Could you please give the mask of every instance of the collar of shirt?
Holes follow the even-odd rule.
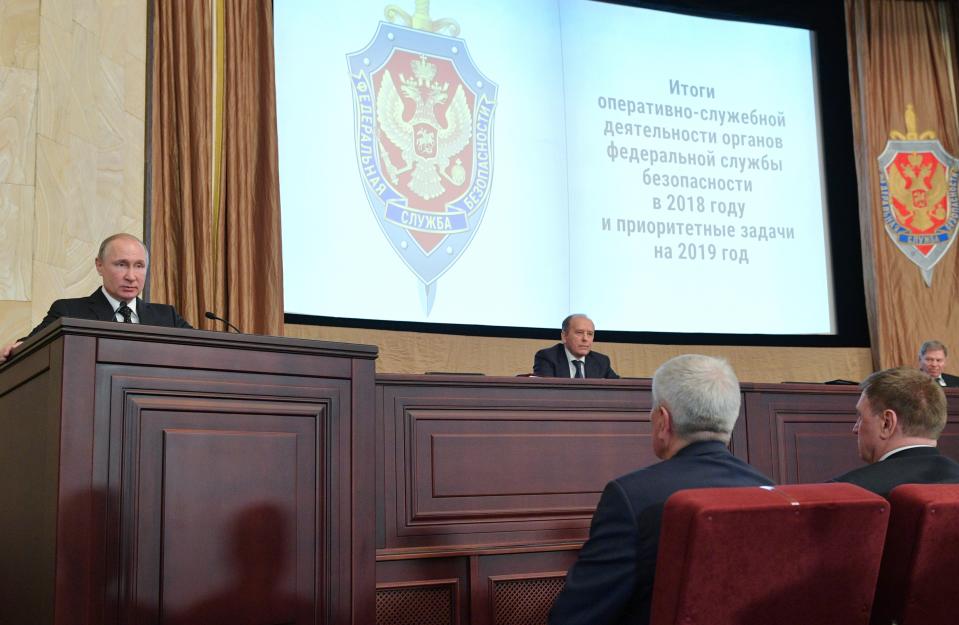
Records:
[[[576,371],[575,366],[573,363],[574,360],[580,360],[583,364],[583,376],[585,379],[585,362],[586,356],[580,358],[572,354],[564,344],[564,350],[566,354],[567,358],[567,362],[569,369],[571,378],[575,376]]]
[[[879,460],[880,462],[886,459],[892,455],[904,450],[915,448],[924,447],[936,447],[933,445],[918,444],[920,445],[912,445],[900,447],[892,450],[881,456]]]
[[[122,316],[116,311],[121,305],[121,301],[114,298],[101,286],[101,291],[102,293],[110,304],[114,312],[115,321],[122,321]],[[139,323],[139,317],[137,311],[137,298],[135,298],[126,304],[132,310],[131,321],[134,323]]]

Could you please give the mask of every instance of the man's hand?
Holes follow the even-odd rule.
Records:
[[[0,364],[6,361],[10,356],[13,350],[21,345],[23,341],[17,341],[3,347],[0,351]]]

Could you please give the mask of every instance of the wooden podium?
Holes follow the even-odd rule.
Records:
[[[62,319],[31,339],[0,371],[0,623],[42,625],[116,625],[242,622],[313,624],[374,623],[374,611],[374,347],[67,319]]]

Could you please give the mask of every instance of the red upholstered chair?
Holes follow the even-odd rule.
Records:
[[[868,624],[888,518],[888,501],[853,484],[830,484],[689,490],[676,493],[665,504],[653,596],[651,625],[864,625]]]
[[[934,484],[930,485],[909,484],[897,487],[890,493],[891,513],[876,595],[872,623],[888,625],[894,621],[900,625],[953,625],[959,622],[959,485]]]

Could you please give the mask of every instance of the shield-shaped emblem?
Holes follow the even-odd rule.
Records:
[[[907,133],[893,131],[884,151],[879,157],[881,198],[885,229],[896,246],[919,267],[926,285],[931,286],[933,268],[954,242],[959,221],[959,197],[956,192],[959,181],[959,162],[945,151],[932,132],[916,133],[915,114],[909,104],[906,113]]]
[[[353,89],[357,156],[362,183],[375,219],[400,259],[422,280],[425,312],[430,313],[436,292],[436,282],[466,250],[481,222],[490,198],[493,163],[492,136],[497,87],[476,68],[463,39],[381,21],[370,44],[347,57]]]

